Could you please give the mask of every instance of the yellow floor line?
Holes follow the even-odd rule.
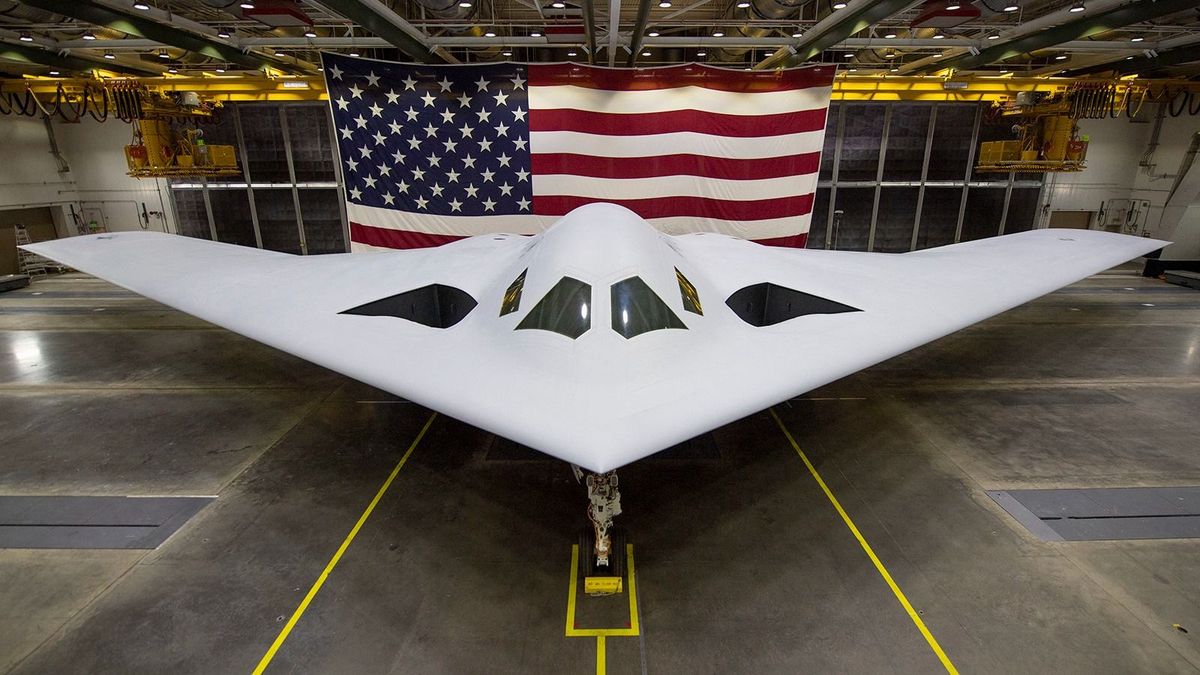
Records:
[[[606,675],[606,637],[602,635],[596,636],[596,675]]]
[[[925,639],[948,673],[957,674],[957,670],[890,574],[857,527],[796,441],[774,409],[769,409],[770,413],[799,457],[870,559],[879,573]]]
[[[437,413],[432,413],[427,421],[343,541],[266,653],[253,671],[253,675],[259,675],[264,672],[297,623],[319,591],[377,505],[380,501],[437,417]]]
[[[577,580],[580,550],[578,545],[572,545],[571,569],[565,631],[566,637],[637,637],[640,630],[637,603],[633,548],[632,544],[626,544],[626,570],[627,592],[629,597],[630,619],[628,628],[594,628],[580,629],[575,627]]]

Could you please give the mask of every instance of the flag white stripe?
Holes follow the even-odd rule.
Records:
[[[450,236],[469,236],[498,233],[535,234],[546,229],[559,220],[561,216],[515,215],[497,216],[447,216],[403,212],[392,209],[366,206],[348,201],[347,206],[348,217],[351,222],[378,228]],[[661,231],[670,234],[713,232],[746,239],[770,239],[791,236],[809,231],[810,215],[759,220],[733,221],[711,218],[684,216],[648,219],[649,223]]]
[[[531,110],[548,109],[572,109],[596,112],[637,114],[689,110],[736,115],[765,115],[823,109],[827,107],[831,92],[831,87],[813,87],[805,89],[749,93],[720,91],[692,86],[663,89],[632,91],[601,90],[569,85],[534,86],[529,89],[529,105]]]
[[[729,137],[691,132],[679,132],[637,136],[611,136],[568,131],[530,132],[530,149],[534,154],[567,153],[615,158],[642,157],[671,154],[686,154],[735,159],[759,159],[794,155],[822,151],[825,130],[765,137]]]
[[[815,173],[767,179],[737,180],[703,178],[687,175],[675,175],[630,179],[601,178],[554,174],[533,176],[533,193],[538,196],[573,196],[609,200],[619,200],[682,197],[697,197],[736,201],[744,201],[786,198],[814,192],[817,174]]]

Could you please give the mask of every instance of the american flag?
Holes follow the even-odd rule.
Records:
[[[778,245],[803,246],[807,238],[834,69],[824,65],[780,71],[740,71],[696,64],[644,69],[606,69],[577,64],[416,65],[323,54],[323,66],[340,152],[353,250],[434,246],[468,236],[498,232],[530,234],[543,230],[577,206],[598,201],[624,205],[669,234],[712,231]]]

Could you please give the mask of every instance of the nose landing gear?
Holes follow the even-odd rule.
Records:
[[[592,526],[592,535],[590,539],[592,554],[589,567],[606,568],[611,569],[621,558],[622,548],[614,547],[613,536],[613,518],[621,513],[620,494],[618,488],[618,479],[615,471],[604,473],[585,473],[577,466],[571,466],[577,480],[586,484],[589,502],[587,514]]]

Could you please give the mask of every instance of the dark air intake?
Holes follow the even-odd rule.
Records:
[[[448,328],[455,325],[468,315],[477,304],[476,300],[462,289],[438,284],[437,283],[364,304],[340,313],[369,316],[388,316],[400,318],[436,328]]]
[[[862,311],[851,306],[771,283],[765,282],[743,288],[735,292],[727,299],[726,304],[745,322],[757,327],[774,325],[798,317],[811,314],[829,314]]]

